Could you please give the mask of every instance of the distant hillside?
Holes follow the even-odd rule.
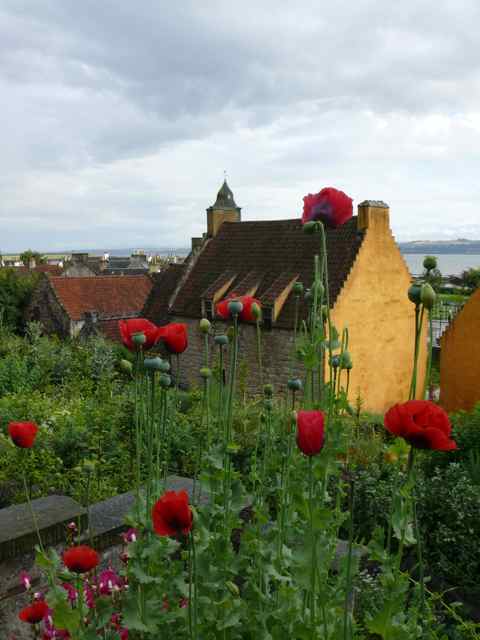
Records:
[[[405,254],[420,254],[427,255],[450,254],[480,254],[480,240],[457,239],[448,241],[415,241],[399,243],[400,250]]]

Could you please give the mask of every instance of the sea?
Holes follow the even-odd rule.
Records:
[[[459,275],[464,271],[470,268],[480,268],[480,254],[441,254],[436,256],[438,268],[443,276],[452,275]],[[406,261],[410,271],[414,275],[420,275],[423,271],[422,263],[426,254],[415,253],[403,253],[403,256]]]

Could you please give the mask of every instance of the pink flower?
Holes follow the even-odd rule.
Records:
[[[114,591],[118,591],[122,589],[124,585],[123,579],[112,569],[110,568],[101,572],[98,578],[98,587],[100,595],[110,595]]]
[[[73,604],[77,601],[78,593],[76,589],[69,583],[62,583],[62,587],[67,591],[67,597],[70,603]]]
[[[334,228],[341,226],[353,216],[352,199],[343,192],[331,187],[326,187],[316,194],[309,194],[303,198],[304,204],[302,223],[312,222],[318,220],[324,223],[327,227]]]
[[[138,530],[134,528],[130,528],[125,532],[121,534],[123,540],[125,544],[136,542],[138,537]]]
[[[31,578],[27,572],[23,571],[21,571],[20,576],[20,581],[26,591],[30,590],[31,586]]]

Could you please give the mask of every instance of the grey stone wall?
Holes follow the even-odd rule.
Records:
[[[263,384],[270,383],[274,385],[276,391],[284,392],[288,380],[291,376],[303,378],[304,372],[303,366],[294,359],[291,370],[293,342],[293,331],[275,328],[270,331],[262,330],[261,334],[262,344]],[[237,389],[251,395],[262,393],[261,378],[258,365],[256,327],[249,324],[239,324],[239,344]],[[180,357],[180,381],[195,387],[201,387],[200,368],[204,366],[204,336],[198,331],[198,320],[175,317],[171,322],[182,322],[188,325],[189,347]],[[210,367],[218,361],[218,348],[210,337],[210,352],[211,358]],[[213,325],[215,335],[225,333],[230,324],[216,321]],[[172,370],[175,374],[176,358],[172,357]],[[228,346],[224,351],[228,365]]]

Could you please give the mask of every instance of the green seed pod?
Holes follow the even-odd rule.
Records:
[[[421,304],[421,291],[422,285],[417,283],[413,283],[408,290],[408,297],[413,304],[417,305]]]
[[[211,326],[211,324],[209,320],[205,318],[202,318],[199,323],[199,328],[201,333],[204,334],[208,334],[210,330]]]
[[[212,376],[212,372],[210,368],[206,367],[204,367],[200,369],[200,376],[204,379],[208,379]]]
[[[161,359],[161,365],[159,366],[159,370],[164,373],[168,373],[170,370],[170,363],[166,360]]]
[[[289,379],[287,383],[287,387],[291,390],[294,391],[298,391],[302,389],[302,382],[300,379],[296,378],[297,379]]]
[[[119,365],[122,371],[126,372],[131,374],[133,370],[133,366],[131,362],[125,359],[121,359]]]
[[[153,358],[146,358],[144,361],[144,365],[145,369],[150,371],[152,372],[159,371],[163,371],[162,365],[163,363],[162,359],[159,357],[155,357]]]
[[[309,234],[313,234],[317,232],[318,230],[318,223],[314,221],[309,221],[311,222],[307,222],[303,225],[303,229],[304,233]]]
[[[436,298],[436,294],[430,284],[424,283],[421,288],[420,298],[423,305],[426,309],[430,310],[433,308]]]
[[[251,313],[253,318],[257,321],[261,320],[262,316],[262,311],[260,305],[254,302],[251,306]]]
[[[424,260],[423,261],[423,266],[426,271],[430,271],[437,268],[437,258],[434,256],[425,256]]]
[[[233,300],[228,303],[228,309],[230,313],[234,316],[238,315],[242,312],[243,308],[243,305],[241,301],[237,300]]]
[[[302,282],[296,281],[293,287],[293,291],[296,296],[300,296],[302,295],[304,291],[304,287]]]
[[[216,337],[215,335],[214,341],[217,345],[222,346],[228,345],[229,339],[227,335],[217,335]]]
[[[132,334],[132,341],[135,345],[140,346],[146,343],[146,337],[144,333],[142,332],[139,332]]]
[[[271,398],[273,394],[273,385],[269,384],[266,384],[263,389],[264,394],[267,398]]]
[[[160,385],[164,388],[169,388],[171,385],[172,379],[171,381],[171,376],[166,373],[162,373],[159,378]]]
[[[324,294],[325,290],[324,285],[318,280],[312,284],[312,297],[316,289],[317,295],[317,299],[321,298]]]
[[[335,355],[331,357],[331,363],[332,367],[336,369],[337,368],[340,366],[340,357],[339,355]]]
[[[266,398],[264,401],[264,407],[267,411],[271,411],[273,407],[273,403],[271,399],[270,398]]]

